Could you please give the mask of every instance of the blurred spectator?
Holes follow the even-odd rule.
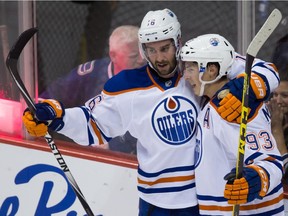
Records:
[[[126,24],[115,29],[110,36],[109,41],[109,58],[103,58],[84,63],[75,68],[66,76],[59,78],[50,85],[45,91],[40,94],[39,98],[54,98],[62,102],[66,108],[83,105],[87,100],[99,94],[103,87],[105,82],[114,75],[115,75],[124,69],[130,69],[139,67],[144,65],[145,61],[140,56],[138,45],[138,37],[137,35],[139,27]]]
[[[106,81],[114,75],[125,69],[130,69],[140,67],[146,63],[140,55],[138,44],[138,31],[139,27],[130,25],[124,25],[116,28],[109,37],[109,58],[97,59],[80,65],[72,70],[67,76],[59,78],[55,81],[43,92],[39,96],[40,99],[53,98],[63,102],[64,106],[67,107],[82,106],[89,99],[100,93]],[[109,143],[109,149],[129,153],[136,153],[136,139],[127,132],[124,136],[113,138]]]
[[[288,34],[278,41],[273,55],[272,61],[278,69],[280,78],[280,85],[275,91],[271,99],[268,104],[271,112],[271,123],[272,131],[277,143],[278,148],[283,158],[284,165],[287,170],[288,168],[288,109]]]

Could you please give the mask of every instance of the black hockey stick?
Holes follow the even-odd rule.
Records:
[[[248,47],[246,54],[245,75],[243,87],[242,102],[241,120],[240,127],[240,133],[238,149],[238,155],[236,167],[236,177],[237,179],[242,177],[243,167],[245,148],[246,133],[248,117],[249,111],[248,113],[249,103],[249,89],[251,73],[251,69],[255,58],[261,48],[276,28],[280,22],[282,18],[282,14],[278,9],[274,9],[269,16],[261,28],[251,42]],[[234,205],[233,210],[233,216],[239,216],[239,205]]]
[[[21,53],[25,46],[28,42],[38,30],[35,28],[30,28],[22,33],[18,38],[16,42],[9,52],[6,61],[6,65],[12,77],[24,99],[29,109],[33,113],[35,113],[36,109],[34,102],[31,98],[18,72],[17,65],[18,60]],[[52,151],[54,155],[62,170],[66,176],[69,182],[78,198],[86,212],[88,216],[94,216],[94,215],[91,209],[76,182],[63,158],[54,141],[50,134],[47,132],[45,136],[45,139]]]

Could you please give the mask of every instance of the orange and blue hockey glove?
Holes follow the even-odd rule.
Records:
[[[59,102],[55,100],[51,99],[46,99],[48,100],[43,100],[43,102],[35,104],[36,110],[33,117],[33,114],[29,111],[28,107],[24,112],[22,119],[24,125],[30,135],[39,137],[40,136],[45,136],[48,130],[48,128],[52,130],[57,131],[63,128],[64,124],[63,119],[64,113],[65,115],[65,110],[62,104]]]
[[[235,168],[228,174],[223,178],[227,181],[224,192],[224,196],[228,201],[229,204],[242,204],[253,201],[255,199],[261,199],[267,194],[269,187],[269,178],[267,173],[264,169],[259,166],[254,165],[250,165],[243,168],[242,178],[238,179],[235,178],[236,176]]]
[[[244,74],[240,74],[238,77],[228,82],[219,92],[217,96],[220,101],[218,107],[217,111],[221,116],[223,118],[230,122],[235,122],[240,123],[241,118],[242,102],[242,98],[244,78]],[[253,72],[251,74],[249,92],[249,111],[256,108],[260,103],[268,98],[270,92],[267,88],[266,84],[267,80],[263,76]]]

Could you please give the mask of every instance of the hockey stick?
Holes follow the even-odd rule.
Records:
[[[245,148],[246,131],[247,127],[249,96],[249,89],[252,65],[255,58],[261,48],[272,33],[276,28],[280,22],[282,18],[282,14],[278,9],[274,9],[269,16],[261,28],[251,42],[248,47],[246,54],[245,74],[243,87],[242,100],[241,122],[240,125],[240,133],[238,149],[238,155],[236,167],[236,177],[237,179],[242,177]],[[233,215],[238,216],[240,208],[239,205],[233,205]]]
[[[35,105],[28,92],[18,72],[17,64],[20,54],[28,42],[38,30],[35,28],[30,28],[22,33],[18,38],[16,42],[10,51],[7,57],[6,61],[6,65],[12,77],[24,99],[29,109],[33,113],[35,113],[36,109]],[[68,180],[78,198],[86,212],[88,216],[94,216],[94,215],[75,180],[72,175],[68,167],[63,158],[54,141],[50,134],[47,132],[44,138],[48,144],[61,168]]]

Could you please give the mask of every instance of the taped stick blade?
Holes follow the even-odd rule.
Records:
[[[261,28],[253,39],[249,46],[247,50],[247,54],[256,57],[257,54],[261,48],[276,28],[280,22],[282,18],[282,14],[281,13],[278,9],[274,9],[269,16]]]

